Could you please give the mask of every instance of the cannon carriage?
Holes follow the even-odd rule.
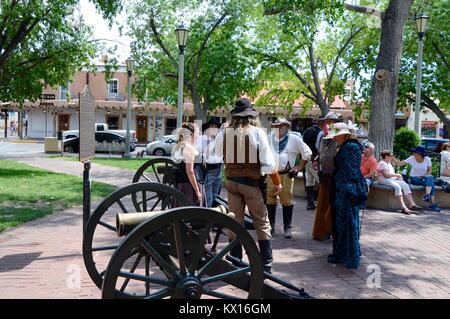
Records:
[[[203,208],[194,206],[185,195],[169,185],[150,181],[140,182],[138,177],[136,182],[116,191],[102,201],[92,214],[85,229],[83,244],[83,255],[87,270],[94,283],[101,289],[103,298],[128,298],[151,299],[169,298],[186,299],[211,298],[249,298],[253,299],[266,298],[310,298],[303,290],[268,273],[264,272],[258,249],[250,233],[235,220],[233,213],[228,211],[226,201],[220,197],[216,208]],[[243,260],[239,262],[228,255],[236,245],[241,245],[245,252]],[[168,161],[153,162],[154,172],[158,173],[157,164],[172,165]],[[160,182],[170,180],[166,170],[160,177]]]

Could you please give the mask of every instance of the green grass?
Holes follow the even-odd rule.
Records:
[[[0,232],[4,230],[18,225],[65,209],[73,206],[82,205],[82,179],[78,177],[50,172],[24,164],[7,160],[0,160]],[[92,191],[91,195],[93,201],[102,199],[115,190],[115,187],[105,184],[96,182],[92,182]]]
[[[137,169],[143,165],[143,164],[149,160],[150,159],[134,159],[112,158],[95,158],[90,162],[97,164],[110,166],[137,171]],[[72,157],[66,156],[62,158],[65,160],[72,161],[78,161],[78,157]],[[51,157],[57,159],[61,159],[61,157]],[[148,169],[151,170],[151,168]]]

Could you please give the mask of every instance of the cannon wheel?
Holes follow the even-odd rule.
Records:
[[[143,182],[143,181],[159,183],[172,185],[173,186],[172,182],[164,178],[164,173],[158,172],[158,167],[164,166],[164,171],[166,171],[168,167],[174,167],[176,164],[172,159],[168,158],[155,158],[148,161],[141,166],[136,172],[133,178],[132,183]]]
[[[204,295],[217,298],[232,299],[242,297],[255,299],[261,297],[263,285],[263,277],[262,264],[258,250],[254,241],[248,232],[237,222],[232,218],[224,214],[206,208],[192,207],[181,207],[157,214],[133,230],[119,246],[110,260],[103,283],[102,292],[102,297],[107,299],[124,298],[161,299],[159,298],[198,299]],[[210,231],[217,225],[235,233],[237,237],[232,241],[223,241],[217,253],[212,253],[207,247],[207,238]],[[249,263],[247,267],[241,268],[235,268],[223,258],[239,242],[246,252]],[[224,284],[232,286],[232,294],[218,291]],[[190,229],[187,224],[195,220],[200,227]],[[143,267],[136,269],[144,256],[146,261]],[[156,266],[150,267],[149,261],[154,261]],[[132,255],[135,250],[140,250],[136,257]]]
[[[116,249],[119,243],[122,239],[118,237],[116,232],[115,217],[117,212],[124,213],[128,213],[159,210],[163,210],[173,208],[173,201],[176,200],[180,206],[187,206],[192,205],[191,201],[182,193],[169,186],[156,183],[136,183],[127,186],[116,191],[104,199],[95,210],[87,223],[83,238],[83,256],[85,265],[90,277],[96,285],[100,288],[102,287],[103,277],[106,269],[100,270],[96,262],[94,255],[101,254],[107,254],[112,255],[112,251]],[[98,245],[97,240],[103,244]]]

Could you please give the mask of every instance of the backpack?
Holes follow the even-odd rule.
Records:
[[[444,187],[443,188],[446,193],[450,193],[450,183],[445,181],[441,179],[436,179],[435,181],[435,185],[438,186]]]

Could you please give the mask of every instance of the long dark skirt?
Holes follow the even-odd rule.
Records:
[[[334,196],[331,206],[333,212],[332,214],[333,246],[333,256],[336,262],[340,262],[345,263],[346,267],[350,269],[356,269],[359,267],[361,252],[359,239],[360,235],[359,220],[359,216],[360,204],[355,203],[349,199],[346,193],[337,191]]]
[[[194,189],[191,183],[189,182],[183,182],[181,183],[177,183],[177,187],[176,188],[191,200],[193,206],[207,207],[206,206],[206,197],[203,185],[201,184],[200,183],[200,187],[202,194],[202,199],[200,204],[198,201],[198,199]],[[177,204],[174,206],[177,207],[182,206]]]

